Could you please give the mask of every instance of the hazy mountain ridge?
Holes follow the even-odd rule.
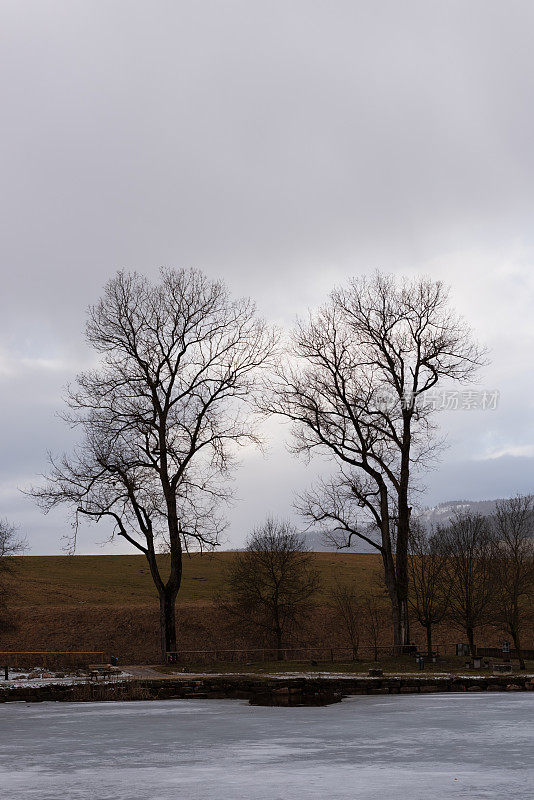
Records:
[[[349,547],[337,548],[327,537],[327,532],[319,531],[309,531],[302,534],[309,550],[313,552],[336,552],[359,553],[368,553],[377,552],[377,550],[369,545],[364,541],[357,537],[353,537],[352,545]],[[337,538],[342,543],[344,534],[341,530]]]
[[[499,499],[478,501],[470,500],[454,500],[446,501],[420,511],[415,515],[429,528],[448,524],[455,514],[468,512],[480,514],[486,516],[494,513]],[[303,534],[308,548],[313,552],[340,552],[327,537],[326,532],[318,531],[309,531]],[[355,553],[372,553],[378,551],[363,540],[353,537],[353,542],[351,548],[342,548],[341,552]],[[343,532],[339,532],[339,541],[343,542]],[[372,531],[369,537],[372,538]]]
[[[458,513],[464,513],[468,512],[485,516],[491,515],[495,512],[497,503],[501,501],[499,498],[494,500],[485,500],[481,501],[465,500],[446,501],[435,506],[424,509],[417,514],[417,518],[421,520],[427,527],[434,527],[438,525],[445,525]]]

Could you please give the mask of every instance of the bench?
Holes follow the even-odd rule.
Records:
[[[499,663],[493,665],[493,674],[503,674],[512,673],[513,669],[511,663]]]
[[[91,680],[95,680],[96,681],[100,678],[105,679],[120,674],[121,670],[117,667],[110,664],[97,664],[95,665],[88,665],[88,668],[90,675]]]

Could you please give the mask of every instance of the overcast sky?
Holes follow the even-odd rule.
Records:
[[[397,273],[426,273],[450,283],[453,303],[491,352],[491,364],[481,376],[481,387],[501,390],[496,411],[452,411],[442,417],[450,445],[439,468],[426,477],[428,504],[459,498],[487,499],[533,489],[534,215],[534,4],[531,0],[381,1],[254,0],[210,2],[0,0],[2,144],[0,350],[0,513],[21,526],[36,554],[59,552],[67,524],[61,512],[45,517],[20,493],[46,466],[46,450],[58,453],[72,444],[72,435],[54,415],[61,406],[62,388],[89,360],[83,333],[86,306],[98,298],[107,279],[121,267],[156,276],[159,266],[196,266],[226,281],[234,295],[252,295],[264,317],[290,327],[296,314],[319,305],[333,285],[376,268]],[[266,456],[248,453],[236,481],[237,501],[231,513],[229,543],[235,546],[267,512],[290,515],[293,489],[303,489],[317,471],[286,453],[284,426],[270,423],[271,446]],[[80,552],[99,552],[104,531],[90,526],[80,536]],[[120,552],[118,544],[103,551]]]

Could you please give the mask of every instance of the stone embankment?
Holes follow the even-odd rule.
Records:
[[[534,690],[534,676],[529,675],[411,676],[356,677],[352,676],[261,676],[244,674],[240,675],[207,675],[152,678],[135,678],[128,680],[81,682],[73,684],[51,684],[36,686],[1,685],[0,690],[0,702],[30,702],[57,701],[74,702],[179,699],[186,698],[229,698],[249,700],[252,704],[273,705],[320,705],[335,702],[346,696],[452,692],[525,691]]]

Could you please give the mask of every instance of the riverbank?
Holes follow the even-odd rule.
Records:
[[[102,681],[51,682],[45,685],[21,685],[14,682],[0,684],[0,702],[41,702],[45,701],[76,702],[181,699],[187,698],[210,699],[243,699],[252,701],[260,695],[267,699],[271,697],[274,704],[284,704],[283,698],[288,698],[287,704],[298,704],[298,696],[314,697],[337,695],[344,697],[355,695],[417,694],[459,692],[532,691],[534,687],[534,674],[483,675],[390,675],[378,677],[350,676],[337,673],[261,675],[242,673],[241,674],[164,676],[157,678],[124,678]]]

